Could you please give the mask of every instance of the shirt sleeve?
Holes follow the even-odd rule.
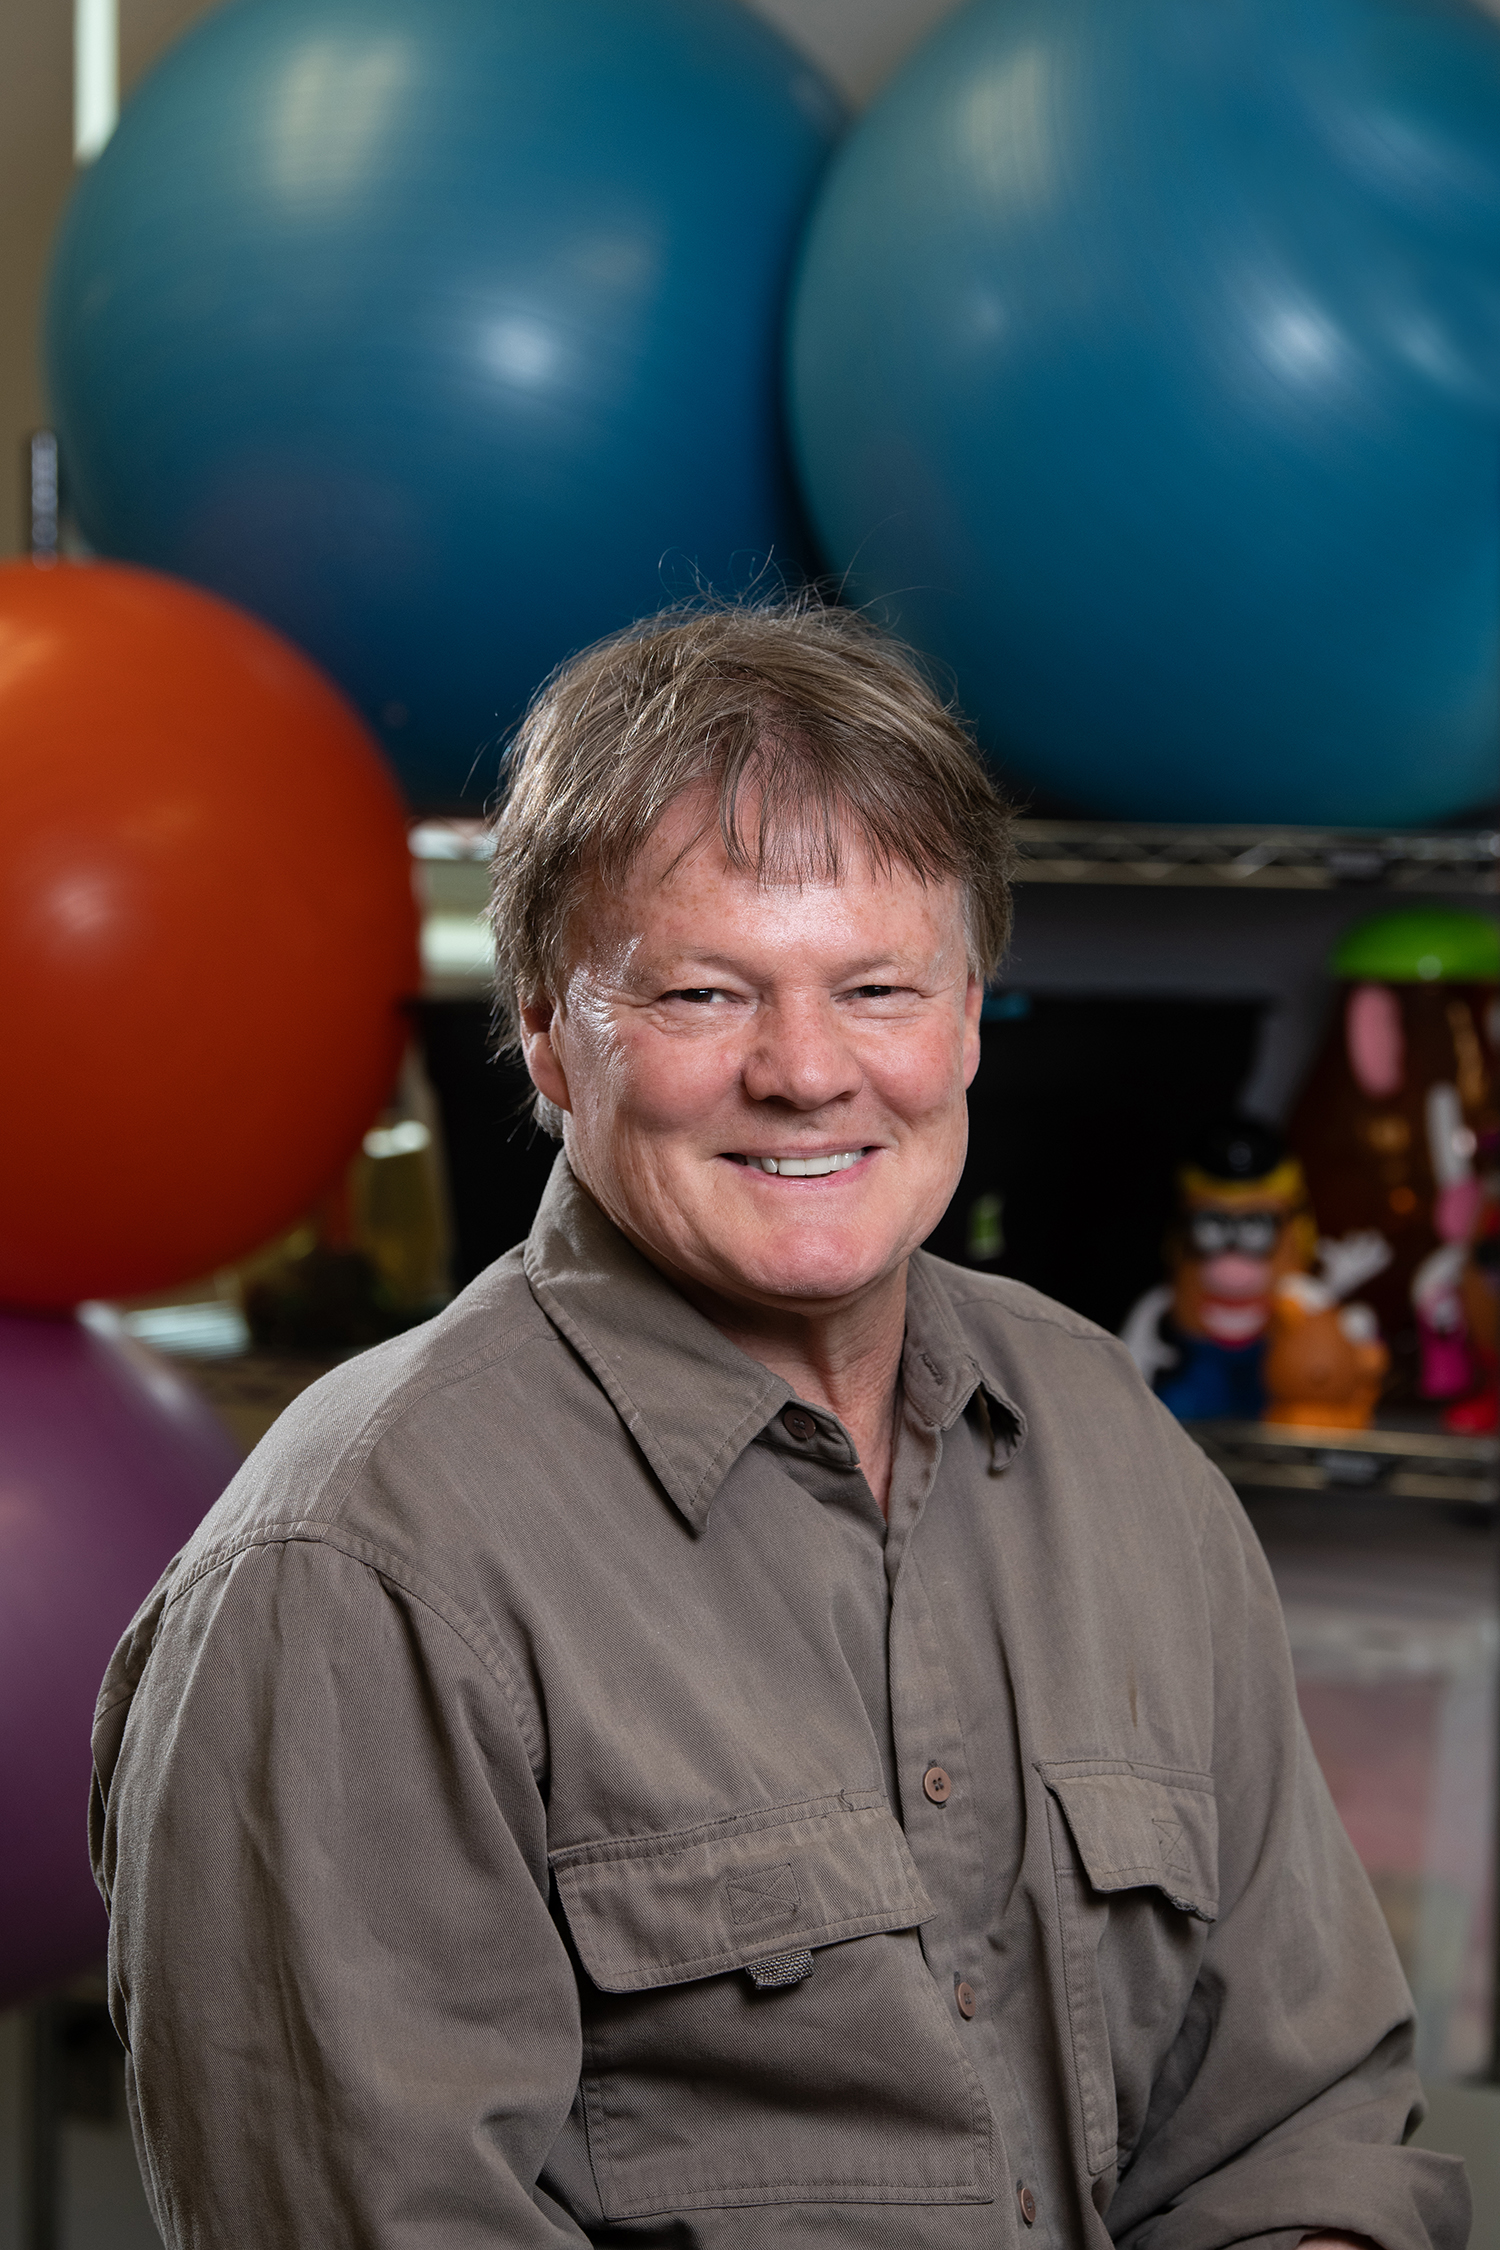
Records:
[[[1364,2235],[1386,2250],[1465,2250],[1471,2213],[1464,2169],[1457,2159],[1401,2145],[1424,2113],[1413,2057],[1413,2007],[1383,1917],[1330,1798],[1301,1720],[1280,1606],[1263,1554],[1239,1503],[1213,1472],[1203,1559],[1215,1639],[1215,1769],[1219,1779],[1221,1905],[1184,2024],[1156,2082],[1140,2144],[1108,2210],[1109,2231],[1124,2250],[1219,2250],[1228,2244],[1292,2250],[1306,2232],[1325,2229]]]
[[[543,1808],[516,1698],[496,1657],[435,1594],[322,1541],[292,1538],[254,1546],[207,1572],[173,1601],[163,1629],[146,1613],[106,1685],[96,1729],[95,1856],[111,1913],[111,2003],[127,2052],[133,2120],[149,2201],[168,2250],[319,2250],[356,2242],[366,2250],[529,2250],[587,2239],[537,2182],[578,2089],[581,2049],[576,1979],[549,1910]]]

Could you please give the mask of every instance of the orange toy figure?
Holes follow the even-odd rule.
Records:
[[[1362,1304],[1341,1305],[1328,1284],[1305,1274],[1284,1276],[1274,1292],[1263,1370],[1269,1400],[1262,1418],[1268,1423],[1331,1430],[1355,1430],[1369,1426],[1391,1360],[1370,1307]]]

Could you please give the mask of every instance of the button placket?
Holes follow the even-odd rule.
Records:
[[[978,1994],[984,1980],[971,1949],[957,1950],[961,1931],[969,1928],[987,1893],[983,1854],[965,1769],[963,1744],[952,1686],[942,1655],[940,1636],[917,1562],[908,1550],[900,1569],[890,1620],[890,1677],[892,1724],[906,1813],[907,1841],[933,1899],[951,1903],[952,1912],[923,1927],[920,1938],[930,1969],[946,1984],[950,1975],[963,1974]]]
[[[957,1507],[952,1518],[926,1514],[906,1532],[894,1571],[889,1629],[891,1711],[907,1843],[939,1914],[918,1933],[941,2002],[954,2009],[953,2028],[979,2075],[994,2119],[999,2177],[1012,2179],[1019,2219],[1032,2226],[1019,2209],[1019,2187],[1037,2175],[1031,2118],[1011,2047],[996,2016],[996,1963],[991,1950],[997,1884],[978,1817],[982,1787],[970,1767],[953,1668],[966,1666],[976,1622],[967,1596],[967,1557],[955,1550],[953,1524],[964,1522],[965,1510]],[[977,1484],[986,1469],[978,1438],[964,1425],[953,1440],[955,1482]],[[941,1809],[925,1793],[925,1773],[940,1763],[953,1791]],[[958,1985],[968,1985],[975,2014],[962,2018]],[[993,1488],[984,1482],[979,1502],[991,1507]]]

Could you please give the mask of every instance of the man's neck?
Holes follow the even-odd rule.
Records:
[[[829,1312],[805,1314],[732,1302],[701,1286],[674,1276],[686,1297],[737,1347],[785,1379],[801,1399],[834,1412],[853,1439],[865,1477],[883,1513],[887,1510],[896,1428],[897,1395],[906,1316],[906,1268],[904,1264],[854,1303]]]

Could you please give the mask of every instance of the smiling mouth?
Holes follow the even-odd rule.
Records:
[[[773,1176],[807,1178],[825,1176],[850,1169],[869,1152],[863,1147],[854,1150],[824,1153],[802,1157],[790,1155],[770,1156],[731,1154],[728,1160]]]

